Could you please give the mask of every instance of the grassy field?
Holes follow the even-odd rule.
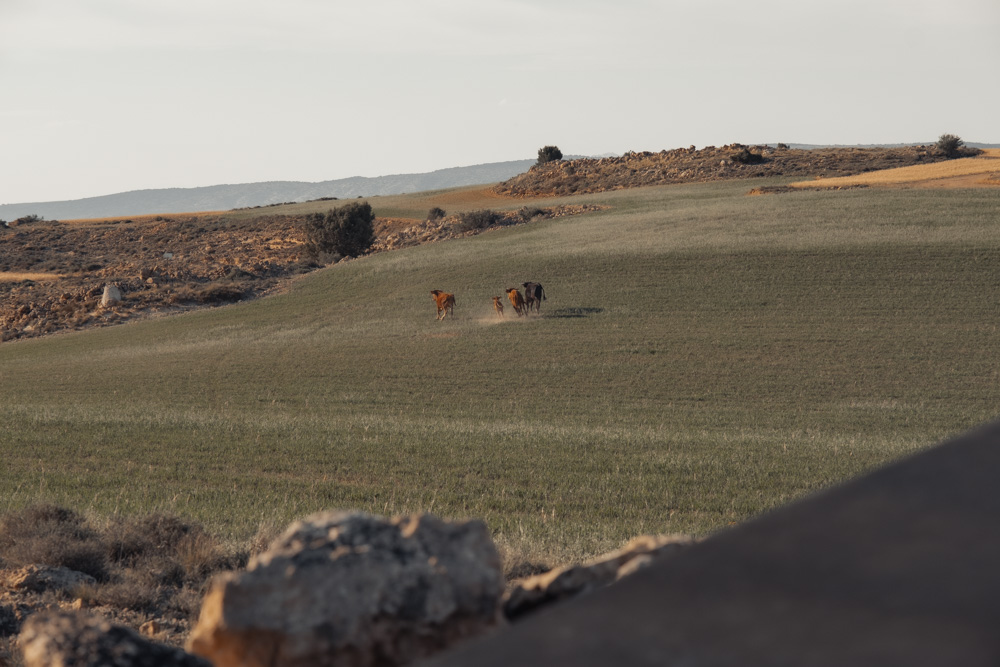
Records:
[[[609,209],[346,262],[302,277],[286,293],[256,302],[93,331],[0,345],[1,512],[44,499],[100,515],[166,511],[197,520],[234,539],[246,539],[262,524],[279,525],[314,510],[342,507],[389,513],[430,510],[446,516],[484,518],[512,558],[558,562],[593,555],[643,532],[709,533],[993,419],[999,403],[1000,192],[989,190],[860,190],[747,197],[747,182],[649,188],[558,200],[609,205]],[[530,279],[545,285],[541,318],[496,320],[489,298]],[[371,200],[378,215],[420,214],[449,195],[469,209],[524,204],[477,198],[468,191]],[[431,288],[456,293],[455,319],[435,322]]]

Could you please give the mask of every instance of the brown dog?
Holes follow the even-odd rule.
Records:
[[[441,320],[448,314],[453,314],[453,310],[455,303],[455,299],[454,294],[446,293],[439,290],[432,290],[431,293],[436,304],[437,314],[436,319]]]
[[[524,308],[525,303],[523,297],[517,288],[507,288],[506,292],[517,316],[521,316],[525,315]]]
[[[497,296],[492,297],[493,305],[495,311],[499,318],[504,318],[504,306],[501,297]]]

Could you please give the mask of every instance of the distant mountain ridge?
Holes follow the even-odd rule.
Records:
[[[349,198],[406,193],[499,182],[527,171],[537,160],[530,159],[448,168],[425,173],[391,175],[376,177],[354,177],[318,182],[278,181],[185,188],[148,189],[66,201],[0,204],[0,219],[11,220],[30,215],[37,215],[49,220],[111,217],[150,214],[225,210],[289,202],[302,202],[326,197]]]

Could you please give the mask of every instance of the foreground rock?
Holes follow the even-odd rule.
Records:
[[[500,559],[486,527],[482,522],[449,523],[429,515],[384,519],[361,513],[330,512],[316,515],[293,525],[264,553],[254,559],[245,573],[223,575],[216,580],[203,605],[199,621],[188,643],[189,651],[210,659],[216,667],[287,665],[402,665],[433,653],[461,639],[484,632],[499,622],[498,608],[504,587]]]
[[[31,667],[71,666],[76,667],[135,667],[155,665],[166,667],[211,667],[210,663],[176,648],[148,641],[130,629],[115,625],[102,618],[75,612],[59,611],[32,615],[24,624],[19,640],[25,666]]]
[[[504,615],[509,620],[515,620],[543,606],[589,592],[608,585],[651,564],[655,559],[693,544],[694,540],[687,536],[644,536],[634,539],[621,550],[604,555],[585,563],[556,568],[548,572],[520,580],[506,594],[503,604]]]

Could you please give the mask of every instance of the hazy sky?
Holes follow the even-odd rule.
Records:
[[[1000,143],[1000,1],[991,0],[437,0],[0,0],[0,203],[64,200],[141,189],[284,180],[319,181],[358,175],[374,176],[535,157],[540,146],[555,143],[564,153],[592,154],[740,143],[871,143],[932,142],[945,132],[976,142]]]

